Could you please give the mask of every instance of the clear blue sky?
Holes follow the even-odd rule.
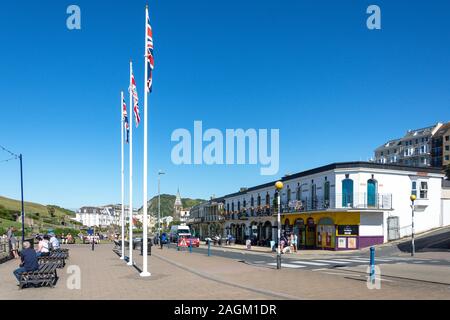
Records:
[[[426,1],[335,1],[193,0],[153,1],[149,2],[155,47],[154,91],[149,97],[149,198],[157,192],[157,170],[163,168],[162,193],[175,193],[179,186],[183,197],[206,197],[234,192],[240,187],[271,181],[279,176],[338,161],[365,160],[373,154],[373,149],[389,139],[402,136],[406,130],[450,120],[450,3],[444,0]],[[97,205],[120,201],[120,133],[119,94],[128,87],[128,60],[133,58],[139,94],[143,101],[144,1],[46,1],[11,1],[2,3],[0,14],[0,36],[1,40],[0,81],[3,120],[0,129],[0,143],[15,152],[24,154],[25,200],[76,208],[86,204]],[[280,171],[276,177],[260,176],[258,165],[234,166],[175,166],[170,159],[172,130],[179,128],[192,129],[194,120],[202,120],[205,128],[280,128]],[[20,198],[18,162],[0,163],[0,195]],[[135,205],[142,206],[142,153],[143,127],[134,131],[135,163]],[[366,27],[366,7],[377,3],[382,9],[382,31],[369,31]],[[82,30],[70,32],[66,27],[66,7],[74,3],[81,7]],[[7,158],[7,154],[0,152],[0,160]]]

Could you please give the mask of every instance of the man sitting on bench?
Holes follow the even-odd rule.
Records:
[[[32,248],[30,248],[30,242],[26,241],[24,242],[23,243],[23,249],[20,253],[21,259],[21,263],[19,268],[15,270],[14,271],[13,273],[18,281],[20,282],[20,277],[22,273],[35,271],[39,269],[38,259],[37,258],[35,250]]]

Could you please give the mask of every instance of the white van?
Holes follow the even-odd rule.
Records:
[[[171,227],[170,233],[169,235],[172,242],[177,242],[179,236],[185,236],[190,237],[191,235],[190,228],[187,226],[176,225]]]

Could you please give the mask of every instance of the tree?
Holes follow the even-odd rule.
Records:
[[[49,206],[47,207],[49,215],[53,218],[54,216],[55,218],[55,208],[51,206]]]

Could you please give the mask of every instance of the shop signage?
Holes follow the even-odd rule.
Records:
[[[359,233],[359,226],[357,225],[338,225],[338,234],[341,235],[357,236]]]

